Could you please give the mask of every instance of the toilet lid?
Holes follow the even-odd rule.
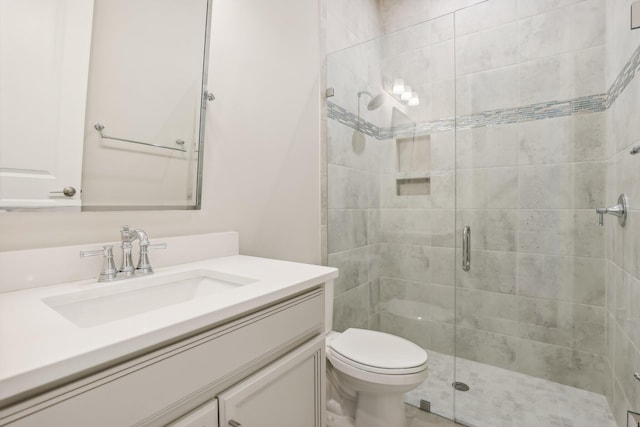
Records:
[[[361,365],[364,369],[371,368],[376,371],[398,370],[398,373],[410,373],[419,371],[425,367],[427,359],[427,355],[424,349],[405,339],[394,335],[376,331],[349,328],[329,343],[330,349],[345,362],[356,362],[351,364]]]

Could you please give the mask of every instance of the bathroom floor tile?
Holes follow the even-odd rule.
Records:
[[[454,398],[455,400],[455,419],[462,425],[473,427],[534,427],[547,426],[570,427],[576,426],[591,427],[616,427],[614,420],[605,397],[598,394],[512,371],[460,358],[455,359],[451,356],[429,350],[429,376],[425,382],[413,391],[405,395],[405,401],[408,405],[407,416],[409,427],[436,427],[458,425],[451,422],[454,417]],[[455,392],[451,385],[454,380],[454,365],[457,379],[471,386],[468,392]],[[417,409],[421,399],[431,402],[431,414]]]

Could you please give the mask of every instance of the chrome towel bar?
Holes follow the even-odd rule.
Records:
[[[144,142],[114,137],[108,136],[103,133],[105,126],[99,123],[94,125],[94,127],[98,132],[102,139],[107,139],[120,141],[137,144],[149,146],[183,152],[188,151],[183,147],[185,143],[184,141],[179,139],[174,142],[180,147],[172,147]]]

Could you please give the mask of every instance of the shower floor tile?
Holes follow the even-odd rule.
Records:
[[[471,427],[617,427],[614,420],[605,397],[595,393],[496,367],[458,358],[456,362],[456,380],[466,383],[471,389],[466,392],[455,392],[455,417],[458,422]],[[454,357],[428,350],[429,356],[429,376],[425,382],[413,391],[405,395],[405,402],[418,407],[421,399],[431,401],[431,411],[446,418],[454,419],[454,390],[451,385],[453,381]]]

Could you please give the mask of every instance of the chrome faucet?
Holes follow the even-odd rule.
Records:
[[[133,264],[131,252],[132,252],[132,242],[138,238],[137,234],[131,231],[128,225],[124,225],[121,231],[121,242],[122,254],[123,254],[121,267],[119,271],[124,276],[132,276],[135,271]]]
[[[113,256],[112,245],[105,245],[102,250],[86,251],[81,251],[79,256],[84,257],[104,255],[103,269],[98,279],[99,282],[120,280],[137,276],[152,274],[153,270],[149,261],[148,252],[150,248],[164,249],[167,247],[166,243],[155,244],[151,245],[148,236],[143,230],[139,229],[131,230],[128,225],[124,225],[120,232],[121,234],[122,262],[120,269],[116,269]],[[134,268],[132,256],[133,241],[139,240],[139,258],[137,266]]]
[[[618,221],[620,225],[624,227],[626,223],[627,214],[628,208],[628,199],[625,193],[619,195],[618,200],[618,204],[607,208],[596,208],[596,211],[599,216],[599,225],[604,225],[604,214],[609,214],[618,217]]]
[[[85,257],[98,256],[103,255],[103,264],[102,271],[99,276],[98,280],[99,282],[117,280],[118,271],[115,266],[113,255],[113,245],[104,245],[102,250],[83,251],[79,252],[81,257]]]
[[[139,241],[139,258],[138,263],[136,269],[136,274],[139,275],[152,274],[153,270],[149,262],[148,253],[149,248],[166,249],[167,246],[166,243],[151,244],[146,233],[142,229],[137,229],[133,232],[135,232],[137,237]]]

